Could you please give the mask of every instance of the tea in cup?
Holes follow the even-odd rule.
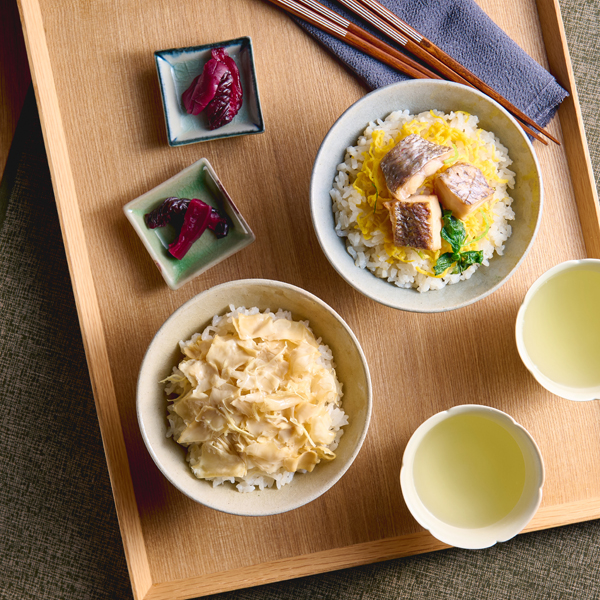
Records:
[[[600,399],[600,259],[585,259],[564,262],[552,268],[544,274],[531,286],[518,313],[516,324],[516,338],[518,351],[524,364],[540,384],[549,391],[565,399],[582,401]]]
[[[457,547],[473,549],[485,548],[513,537],[525,527],[537,510],[541,501],[544,478],[544,466],[538,447],[528,432],[505,413],[491,407],[476,405],[461,405],[435,415],[426,421],[414,432],[405,449],[400,477],[402,492],[407,505],[414,518],[434,536],[443,542]]]

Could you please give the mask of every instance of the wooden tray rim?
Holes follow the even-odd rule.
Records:
[[[426,531],[398,537],[374,541],[192,578],[165,582],[156,582],[152,579],[121,426],[101,315],[90,263],[62,119],[39,0],[18,0],[30,67],[37,100],[67,258],[110,478],[134,596],[138,600],[184,599],[294,578],[447,548]],[[600,208],[568,49],[558,0],[536,0],[550,69],[560,83],[570,94],[559,110],[566,154],[588,257],[600,258]],[[571,524],[600,517],[600,497],[540,509],[524,532]]]

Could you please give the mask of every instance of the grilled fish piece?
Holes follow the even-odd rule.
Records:
[[[387,186],[391,194],[400,200],[404,200],[416,192],[428,176],[433,174],[443,166],[443,161],[453,155],[453,148],[432,143],[415,134],[411,134],[402,140],[387,153],[381,161],[381,168],[385,178]]]
[[[384,206],[388,209],[393,229],[394,245],[399,246],[409,246],[415,248],[435,251],[440,249],[442,242],[441,238],[442,216],[438,198],[434,195],[416,195],[407,200],[398,200],[391,202],[384,202]]]
[[[477,167],[463,163],[456,163],[434,179],[434,187],[444,208],[452,211],[455,217],[462,219],[475,210],[493,195],[494,191],[488,184],[483,174]]]

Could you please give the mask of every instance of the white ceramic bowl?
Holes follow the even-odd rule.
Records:
[[[544,480],[544,467],[541,454],[534,440],[527,431],[506,413],[490,407],[478,405],[460,405],[432,416],[417,429],[410,439],[404,452],[400,478],[402,492],[406,503],[413,517],[436,538],[447,544],[468,549],[479,549],[489,547],[498,542],[504,542],[518,534],[530,521],[540,505]],[[503,518],[487,526],[470,528],[451,525],[435,516],[425,505],[417,492],[415,484],[415,457],[424,439],[434,427],[458,415],[475,415],[491,420],[506,430],[516,442],[523,455],[525,471],[523,491],[514,508]],[[444,450],[443,444],[439,449]],[[447,453],[452,451],[446,448]]]
[[[418,312],[440,312],[463,307],[483,298],[497,289],[509,279],[526,255],[536,235],[541,216],[543,192],[540,168],[533,148],[517,122],[497,103],[479,91],[451,82],[432,80],[412,80],[391,85],[372,92],[358,101],[345,111],[328,132],[319,150],[313,168],[310,192],[311,212],[315,232],[324,253],[332,265],[345,280],[360,292],[378,302],[393,308]],[[392,111],[406,109],[415,114],[432,109],[438,109],[447,113],[460,110],[479,116],[479,127],[494,133],[508,150],[513,163],[509,168],[516,172],[516,186],[510,193],[514,200],[512,207],[517,217],[512,223],[512,236],[507,240],[504,256],[494,256],[488,267],[481,267],[469,280],[446,286],[442,290],[420,293],[413,289],[402,289],[374,275],[369,270],[357,268],[347,251],[345,239],[336,235],[330,193],[339,163],[343,162],[346,148],[354,144],[369,122],[385,117]]]
[[[562,273],[579,269],[592,270],[600,274],[600,259],[584,259],[582,260],[573,260],[564,262],[550,269],[537,279],[528,291],[518,312],[516,323],[516,341],[519,354],[524,364],[534,377],[545,389],[562,398],[575,401],[587,401],[600,399],[600,386],[578,388],[565,385],[554,381],[540,371],[530,356],[524,340],[524,324],[525,314],[532,299],[538,291],[549,279]],[[600,311],[600,298],[597,304]],[[597,368],[600,370],[600,360]]]
[[[234,281],[216,286],[194,297],[171,315],[155,335],[142,362],[137,387],[137,415],[143,439],[155,463],[169,481],[189,498],[207,506],[228,513],[246,516],[263,516],[285,512],[299,507],[319,497],[338,481],[350,466],[357,455],[367,433],[371,412],[371,384],[368,366],[358,340],[343,319],[323,301],[306,291],[289,284],[271,280],[250,279]],[[282,487],[240,494],[230,483],[213,488],[210,482],[195,478],[185,459],[186,449],[167,437],[167,403],[161,382],[181,359],[178,342],[189,338],[209,325],[213,315],[229,312],[229,304],[273,310],[282,309],[291,311],[294,319],[309,320],[315,335],[331,348],[339,380],[343,383],[343,407],[349,418],[333,461],[318,464],[312,473],[297,474],[291,483]]]

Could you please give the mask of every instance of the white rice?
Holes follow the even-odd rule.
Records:
[[[273,487],[274,484],[278,489],[292,481],[295,473],[282,470],[280,472],[269,474],[262,472],[249,473],[244,477],[230,477],[208,478],[214,488],[227,482],[235,485],[239,492],[246,493]],[[215,314],[210,325],[205,328],[202,333],[195,333],[190,340],[178,342],[182,351],[185,347],[194,343],[199,337],[203,340],[212,340],[217,326],[224,319],[229,323],[240,314],[247,315],[253,315],[262,312],[256,307],[249,308],[241,307],[236,308],[233,304],[229,305],[230,312],[221,316]],[[343,427],[349,423],[348,418],[341,406],[336,406],[332,403],[325,406],[332,418],[331,431],[337,432],[333,442],[327,446],[332,452],[336,450],[344,433]],[[322,339],[318,337],[317,342],[321,356],[317,359],[319,363],[335,375],[335,365],[330,347],[321,343]],[[169,422],[167,437],[177,438],[185,426],[182,419],[175,413],[170,413],[167,418]],[[275,319],[282,319],[293,320],[291,312],[280,309],[275,313],[267,309],[261,313],[270,315]],[[168,381],[164,389],[167,395],[177,392],[176,385]],[[174,366],[173,373],[183,375],[178,368]],[[313,333],[308,321],[301,322]],[[190,461],[190,454],[188,453],[185,460]],[[300,474],[307,471],[299,470]],[[342,395],[340,386],[340,397]]]
[[[383,278],[401,288],[415,288],[420,292],[438,289],[471,277],[479,267],[476,263],[460,274],[448,274],[440,279],[420,273],[416,267],[431,273],[432,267],[427,257],[423,258],[414,250],[406,250],[410,263],[395,261],[391,264],[384,247],[383,233],[378,231],[367,241],[358,227],[357,218],[362,212],[360,206],[366,200],[352,185],[362,167],[364,155],[369,150],[374,130],[384,130],[386,142],[396,137],[404,124],[415,119],[421,122],[433,123],[436,118],[443,118],[451,127],[455,127],[471,137],[476,136],[478,117],[459,112],[446,114],[439,111],[425,112],[415,116],[406,110],[393,112],[384,119],[371,122],[357,141],[356,145],[347,148],[344,162],[338,165],[333,188],[330,193],[333,203],[337,235],[346,238],[346,246],[357,267],[370,270],[378,277]],[[512,163],[507,150],[491,132],[481,130],[480,138],[485,144],[483,158],[495,156],[498,160],[498,176],[508,183],[488,182],[494,191],[493,221],[486,237],[479,242],[479,249],[483,251],[483,265],[487,266],[494,253],[503,254],[504,244],[513,231],[507,222],[516,218],[511,207],[512,199],[506,190],[514,187],[515,173],[508,168]],[[418,190],[421,194],[427,190]]]

